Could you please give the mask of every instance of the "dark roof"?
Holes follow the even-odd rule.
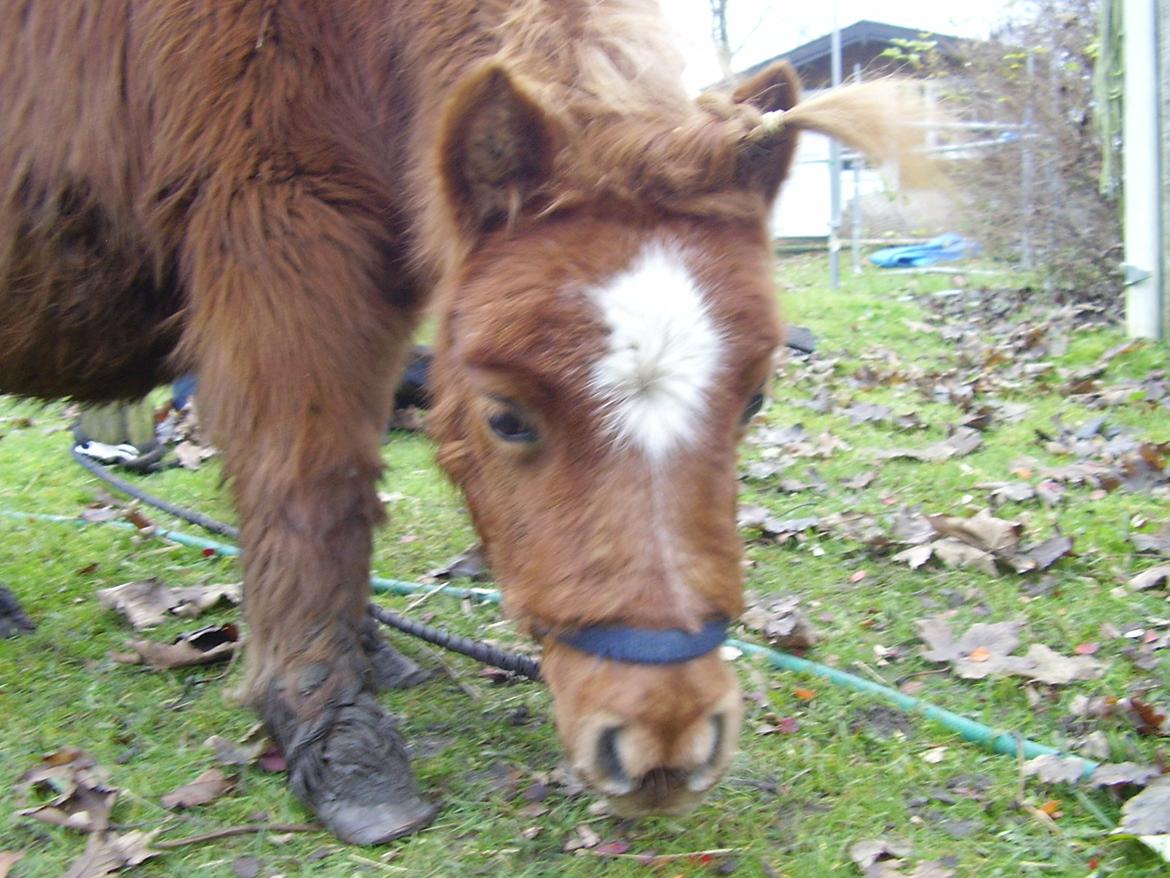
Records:
[[[845,80],[851,76],[855,65],[860,65],[863,71],[889,73],[903,68],[896,60],[881,57],[882,53],[897,40],[919,41],[924,39],[936,42],[945,56],[960,40],[956,37],[931,33],[922,30],[866,20],[861,20],[841,29],[842,73]],[[806,87],[821,87],[831,83],[831,34],[826,34],[793,49],[760,62],[738,73],[736,79],[746,78],[778,61],[786,60],[795,67]]]

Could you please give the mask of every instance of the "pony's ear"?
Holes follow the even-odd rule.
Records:
[[[560,139],[558,126],[550,115],[518,85],[501,64],[491,63],[465,77],[448,104],[439,139],[440,173],[445,196],[459,226],[467,233],[474,234],[513,220],[549,177]]]
[[[798,74],[788,61],[778,61],[738,85],[732,93],[732,100],[736,103],[747,103],[764,113],[789,110],[796,105],[800,97],[800,86]]]
[[[737,179],[744,185],[764,195],[769,202],[774,199],[790,168],[798,139],[797,130],[793,127],[778,125],[766,135],[748,138],[743,142],[737,165]],[[765,114],[780,114],[795,107],[800,99],[800,84],[796,71],[787,61],[781,61],[772,65],[738,85],[732,94],[732,101],[751,105]]]

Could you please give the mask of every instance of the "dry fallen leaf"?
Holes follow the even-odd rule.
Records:
[[[1009,673],[1028,677],[1033,680],[1050,684],[1063,684],[1077,680],[1093,679],[1102,676],[1105,670],[1105,664],[1088,656],[1079,656],[1066,657],[1042,644],[1033,644],[1023,658]]]
[[[1148,736],[1170,736],[1170,711],[1156,706],[1137,697],[1127,699],[1130,711],[1134,718],[1137,730],[1140,734]]]
[[[1008,502],[1023,503],[1036,497],[1037,491],[1031,484],[1021,481],[1014,482],[990,483],[975,485],[980,489],[990,490],[989,498],[993,506],[998,506]]]
[[[995,556],[988,551],[956,538],[944,537],[928,545],[934,556],[947,567],[956,568],[973,568],[993,577],[998,574]]]
[[[263,723],[256,723],[240,741],[232,741],[217,735],[211,736],[203,744],[215,750],[215,761],[223,765],[244,766],[255,764],[261,756],[274,747],[274,743],[269,736]]]
[[[7,878],[13,865],[25,856],[24,852],[16,851],[0,851],[0,878]]]
[[[1060,809],[1062,804],[1060,800],[1050,799],[1038,806],[1037,810],[1050,818],[1055,819],[1064,815]]]
[[[1158,778],[1148,785],[1146,789],[1125,803],[1122,808],[1122,818],[1119,829],[1124,832],[1138,836],[1157,836],[1170,834],[1170,775]]]
[[[918,546],[929,542],[935,538],[937,534],[927,517],[921,514],[917,508],[904,508],[898,510],[893,519],[891,529],[891,537],[898,542],[909,545]]]
[[[1095,678],[1104,674],[1105,664],[1089,656],[1079,655],[1070,657],[1061,655],[1043,644],[1033,644],[1024,656],[1012,655],[1018,643],[1019,622],[991,623],[976,623],[957,641],[944,614],[915,622],[921,639],[928,645],[922,656],[930,661],[951,663],[953,672],[964,679],[982,679],[993,675],[1023,676],[1035,681],[1056,685],[1078,680]]]
[[[491,579],[492,575],[487,563],[486,557],[482,544],[477,542],[472,545],[440,567],[428,571],[424,577],[424,581],[451,581],[457,579],[469,579],[476,582],[487,581]]]
[[[1003,553],[1012,551],[1018,543],[1023,527],[1019,521],[1012,521],[996,518],[986,508],[969,518],[950,516],[927,516],[930,523],[941,536],[954,538],[983,551],[993,553]]]
[[[1035,777],[1043,783],[1075,783],[1080,780],[1085,769],[1086,761],[1076,757],[1069,757],[1054,755],[1043,755],[1026,761],[1023,765],[1023,772],[1025,776]]]
[[[581,824],[576,827],[563,845],[563,851],[569,852],[596,847],[600,842],[600,836],[586,824]]]
[[[232,862],[232,871],[236,878],[256,878],[260,873],[262,868],[262,864],[260,860],[253,856],[243,856],[235,858]]]
[[[614,840],[612,841],[604,842],[593,848],[594,853],[603,858],[610,858],[620,856],[629,852],[630,848],[629,843],[623,840]]]
[[[946,615],[937,615],[932,617],[915,621],[920,635],[929,648],[923,655],[928,661],[949,662],[968,657],[977,649],[986,650],[989,654],[982,661],[986,661],[994,654],[1006,654],[1012,652],[1019,643],[1019,632],[1022,623],[1018,621],[995,623],[975,623],[960,639],[956,640]]]
[[[1136,575],[1129,582],[1130,587],[1136,591],[1158,588],[1170,588],[1170,564],[1162,564],[1147,569]]]
[[[1069,703],[1069,711],[1072,716],[1102,718],[1115,716],[1131,720],[1137,732],[1145,736],[1170,736],[1170,711],[1137,697],[1120,698],[1109,696],[1099,696],[1091,698],[1084,696],[1077,696]]]
[[[945,440],[917,449],[876,449],[871,453],[874,458],[880,460],[907,459],[928,462],[938,462],[968,455],[978,449],[983,441],[979,431],[968,427],[958,427],[952,435]]]
[[[818,638],[815,629],[800,607],[800,598],[793,596],[760,596],[757,592],[749,591],[745,593],[746,608],[739,621],[750,630],[760,632],[773,644],[788,649],[805,649],[815,645]]]
[[[127,645],[135,652],[128,654],[112,653],[111,657],[116,661],[133,664],[145,663],[158,670],[203,665],[228,660],[235,652],[239,644],[239,630],[234,624],[212,626],[183,634],[170,643],[162,643],[144,640],[129,641]]]
[[[122,834],[101,832],[90,835],[85,852],[72,863],[64,878],[105,878],[116,874],[126,868],[136,866],[158,854],[148,848],[158,830],[150,832],[133,831]]]
[[[1141,842],[1160,856],[1165,862],[1170,863],[1170,834],[1147,836],[1139,836],[1138,838]]]
[[[217,455],[217,449],[211,446],[201,445],[189,440],[184,440],[177,445],[174,450],[180,466],[190,470],[198,470],[203,462]]]
[[[1165,523],[1155,534],[1137,533],[1131,534],[1130,539],[1137,551],[1159,554],[1165,556],[1170,556],[1170,523]]]
[[[1127,785],[1144,786],[1153,778],[1160,776],[1161,772],[1157,767],[1150,765],[1142,765],[1130,762],[1124,763],[1104,763],[1099,765],[1093,773],[1089,781],[1091,785],[1098,787]]]
[[[955,870],[938,861],[924,861],[917,866],[913,872],[906,875],[906,878],[952,878],[956,875]]]
[[[233,605],[238,604],[242,596],[242,586],[238,583],[179,587],[171,587],[156,579],[128,583],[97,591],[97,597],[102,606],[125,615],[135,629],[139,630],[155,626],[175,616],[195,617],[223,601]]]
[[[934,550],[932,544],[926,544],[912,547],[908,549],[898,553],[893,556],[894,561],[907,563],[912,570],[916,570],[926,564],[934,554]]]
[[[42,758],[40,765],[26,772],[17,779],[16,788],[22,801],[27,801],[27,793],[34,790],[55,795],[52,801],[17,811],[19,815],[87,833],[103,831],[108,825],[110,813],[118,796],[118,789],[110,785],[108,772],[96,764],[87,752],[75,748],[63,748]]]
[[[871,839],[856,842],[850,846],[849,853],[852,861],[865,873],[869,867],[882,860],[894,858],[898,859],[908,856],[912,849],[909,842],[898,840]]]
[[[1040,543],[1023,550],[1006,560],[1020,573],[1047,570],[1057,561],[1071,553],[1074,543],[1073,538],[1058,534]]]
[[[219,769],[213,768],[206,771],[193,781],[161,797],[161,802],[164,807],[174,810],[210,804],[234,788],[236,780],[228,777]]]
[[[850,857],[867,878],[951,878],[955,874],[953,870],[936,861],[926,861],[921,863],[910,872],[903,871],[906,866],[903,858],[910,854],[910,844],[903,842],[876,840],[868,840],[853,844],[850,848]]]

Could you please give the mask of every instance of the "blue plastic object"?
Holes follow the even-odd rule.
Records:
[[[976,245],[957,234],[949,233],[938,236],[923,244],[886,248],[871,254],[870,261],[881,268],[907,268],[924,267],[940,262],[957,260],[971,255],[978,249]]]

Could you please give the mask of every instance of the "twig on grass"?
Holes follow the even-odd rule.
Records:
[[[414,643],[414,647],[419,651],[425,654],[429,659],[437,664],[451,681],[466,695],[474,701],[482,700],[483,695],[461,679],[456,671],[450,666],[434,651],[420,643]]]
[[[1026,803],[1021,802],[1018,807],[1032,817],[1042,826],[1056,836],[1063,837],[1064,833],[1062,829],[1057,823],[1053,816],[1042,809]]]
[[[663,854],[639,854],[631,853],[613,854],[588,848],[583,848],[578,853],[586,853],[607,859],[619,859],[634,860],[645,866],[654,867],[680,861],[707,858],[723,857],[742,851],[742,848],[722,848]]]
[[[855,667],[859,668],[878,683],[885,686],[891,686],[890,682],[883,677],[875,670],[868,665],[864,661],[858,660],[853,663]]]
[[[434,595],[442,592],[450,586],[450,582],[444,582],[436,585],[433,589],[429,589],[422,592],[415,599],[408,603],[403,612],[406,615],[427,601]]]
[[[357,863],[391,873],[404,873],[409,871],[407,867],[387,864],[380,861],[357,854],[350,854],[349,859]]]
[[[300,832],[320,832],[325,830],[320,824],[311,823],[292,824],[256,823],[226,827],[209,832],[175,839],[152,842],[153,847],[160,850],[167,850],[195,844],[199,844],[235,836],[263,832],[283,833]]]

